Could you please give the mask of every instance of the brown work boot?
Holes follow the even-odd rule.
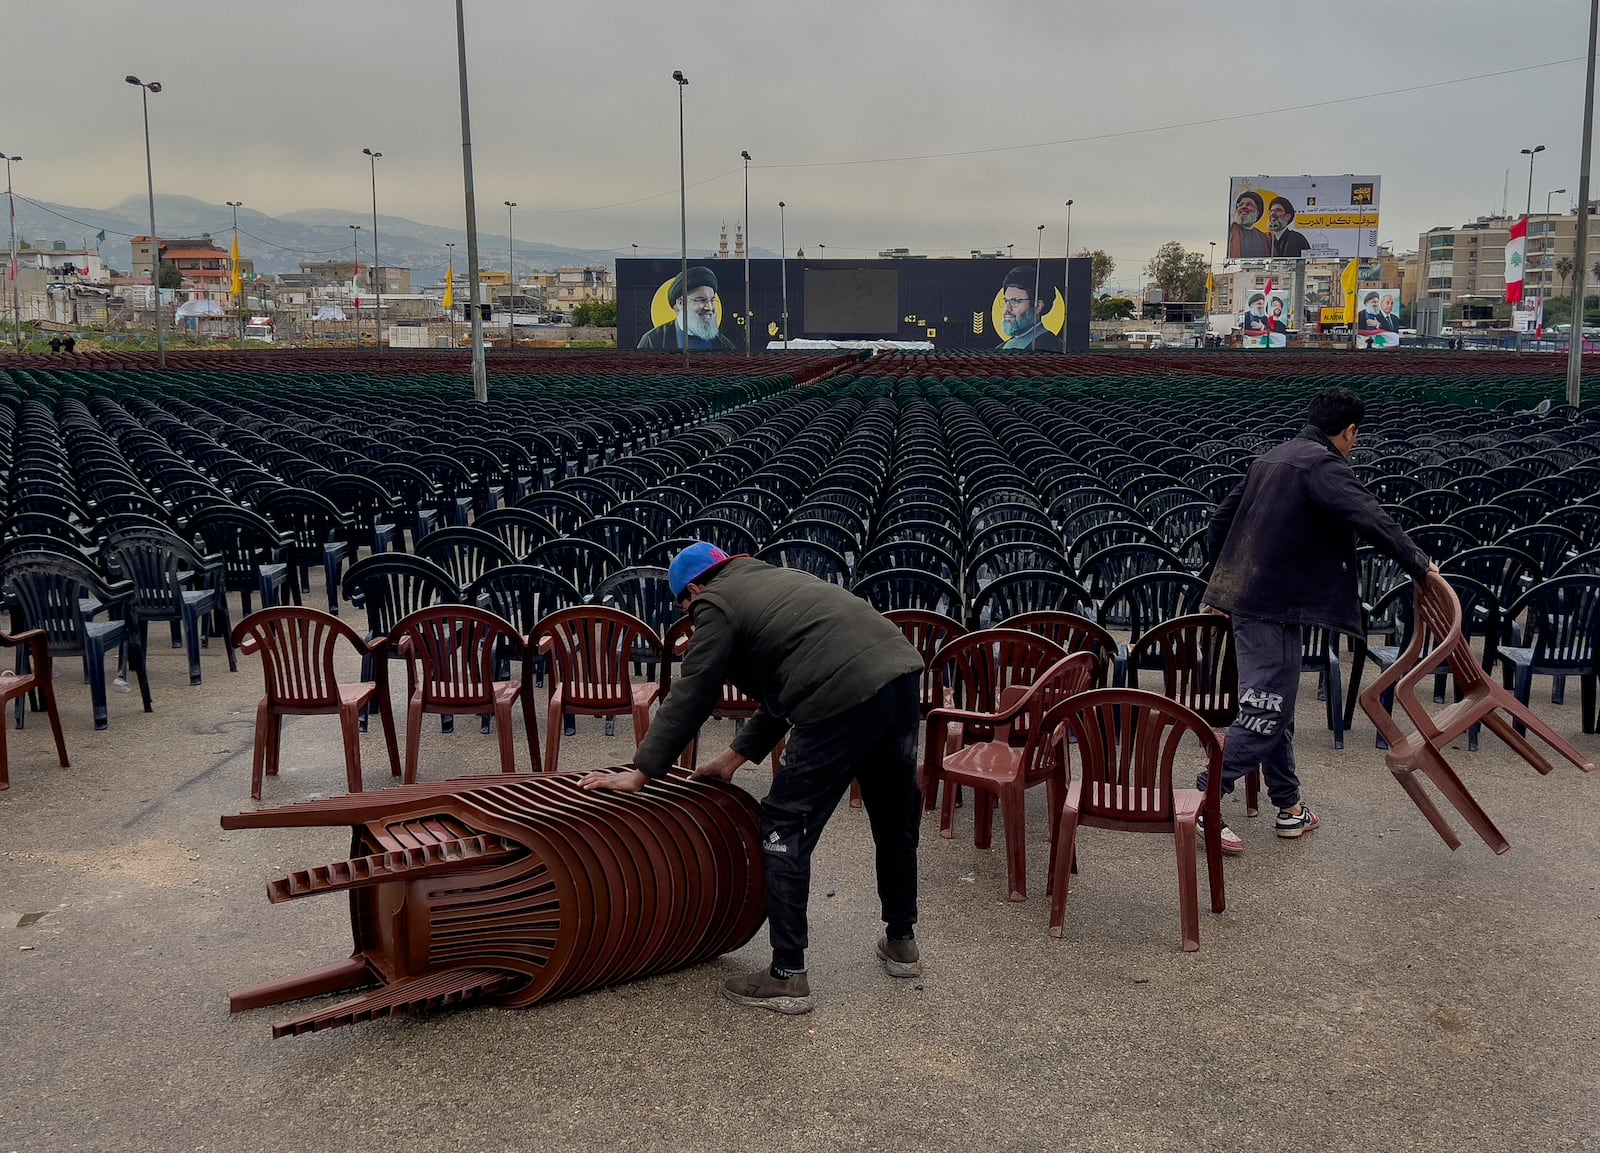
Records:
[[[922,975],[922,967],[918,945],[914,939],[897,940],[885,936],[877,943],[877,953],[889,975],[899,978],[912,978]]]
[[[800,971],[783,980],[774,976],[765,968],[743,976],[729,979],[723,986],[723,997],[740,1006],[760,1008],[787,1015],[803,1014],[812,1011],[813,1005],[806,972]]]

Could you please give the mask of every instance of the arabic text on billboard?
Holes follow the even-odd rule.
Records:
[[[1312,259],[1346,259],[1376,252],[1379,222],[1379,176],[1233,177],[1230,182],[1228,243],[1226,255],[1233,259],[1301,258]]]

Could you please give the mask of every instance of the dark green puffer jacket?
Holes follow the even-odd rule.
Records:
[[[634,766],[650,777],[663,777],[719,702],[725,680],[763,704],[732,744],[750,762],[763,760],[791,725],[814,725],[862,703],[898,677],[923,671],[922,657],[897,628],[869,604],[840,587],[796,570],[775,567],[751,558],[735,558],[706,579],[704,592],[691,603],[695,628],[681,668],[634,757]]]

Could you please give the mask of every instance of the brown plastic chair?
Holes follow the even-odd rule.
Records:
[[[1101,661],[1096,687],[1103,687],[1116,658],[1118,646],[1111,634],[1095,621],[1077,614],[1058,610],[1037,610],[1010,617],[998,623],[1000,627],[1033,632],[1046,637],[1068,652],[1093,652]]]
[[[965,625],[951,617],[922,609],[895,609],[883,613],[885,618],[895,624],[923,658],[925,666],[921,687],[921,708],[924,716],[934,708],[949,703],[944,685],[934,673],[934,657],[946,644],[967,632]]]
[[[1463,634],[1460,602],[1446,580],[1435,573],[1415,585],[1416,624],[1405,652],[1359,696],[1361,707],[1390,746],[1385,760],[1394,776],[1448,846],[1455,850],[1461,842],[1417,778],[1419,770],[1496,853],[1506,852],[1510,845],[1463,783],[1444,755],[1444,748],[1479,721],[1543,775],[1554,768],[1514,727],[1519,721],[1582,771],[1594,771],[1594,764],[1485,672]],[[1460,699],[1431,713],[1416,688],[1444,665],[1453,673]],[[1406,735],[1383,705],[1383,695],[1392,688],[1395,699],[1417,729]]]
[[[1011,686],[1028,687],[1066,653],[1060,646],[1039,634],[1004,628],[969,631],[949,642],[935,654],[932,664],[933,680],[944,687],[942,706],[975,715],[991,715],[1001,711],[1003,690]],[[966,744],[989,741],[994,738],[993,728],[981,721],[965,720],[945,725],[945,751],[947,756]],[[921,783],[925,810],[933,809],[936,803],[935,782],[924,779]],[[1013,726],[1008,732],[1008,742],[1019,747],[1026,741],[1026,729]]]
[[[662,651],[662,640],[646,622],[620,610],[597,605],[583,605],[554,612],[537,623],[529,639],[530,649],[552,660],[544,768],[557,770],[563,715],[572,714],[612,717],[626,714],[631,716],[636,747],[649,729],[649,709],[661,693],[658,683],[633,684],[630,671],[641,647]]]
[[[420,609],[397,622],[388,638],[406,662],[408,702],[404,782],[411,785],[416,779],[423,714],[493,713],[503,773],[517,772],[512,717],[513,709],[520,699],[533,771],[540,771],[537,723],[531,704],[531,665],[526,642],[511,623],[488,611],[465,605],[436,605]],[[521,672],[517,680],[496,680],[495,668],[502,659],[520,661]]]
[[[1050,749],[1040,722],[1049,707],[1090,687],[1101,668],[1100,658],[1089,652],[1060,657],[1031,686],[1011,685],[1002,690],[1000,708],[990,713],[937,707],[927,715],[922,776],[926,788],[946,784],[940,820],[940,837],[952,838],[956,789],[965,784],[975,789],[975,843],[980,850],[991,847],[993,807],[999,802],[1006,836],[1009,901],[1026,900],[1025,791],[1040,782],[1047,785],[1048,812],[1059,811],[1066,771],[1058,750]],[[992,733],[991,740],[966,744],[947,752],[942,738],[949,726],[980,727]],[[1020,747],[1010,743],[1013,730],[1024,735]]]
[[[663,639],[665,656],[661,663],[659,698],[665,700],[671,689],[673,662],[681,659],[693,634],[693,618],[684,614],[670,625]],[[760,706],[760,702],[746,695],[733,682],[724,682],[720,700],[711,713],[712,718],[745,721],[752,717]],[[696,767],[698,740],[697,736],[685,749],[679,761],[681,767],[692,770]],[[772,751],[770,759],[773,773],[777,773],[787,740],[782,738]],[[851,790],[858,795],[858,790],[853,781]]]
[[[401,774],[393,714],[387,692],[385,640],[381,638],[369,645],[351,626],[321,610],[291,606],[275,606],[250,614],[232,630],[232,642],[241,653],[261,656],[266,691],[257,708],[251,772],[251,798],[261,800],[264,775],[278,776],[283,716],[338,715],[342,732],[348,791],[362,792],[359,716],[376,694],[379,702],[391,773],[397,779]],[[340,683],[333,666],[339,640],[347,640],[360,656],[376,655],[377,682]]]
[[[1197,820],[1203,809],[1212,912],[1225,911],[1221,842],[1221,747],[1207,722],[1189,708],[1158,694],[1132,689],[1099,689],[1083,693],[1054,707],[1043,719],[1041,726],[1064,751],[1069,738],[1078,752],[1079,771],[1069,782],[1056,825],[1050,934],[1061,937],[1079,825],[1130,832],[1171,833],[1175,839],[1179,882],[1181,935],[1184,952],[1199,949],[1197,861]],[[1203,760],[1208,776],[1208,789],[1177,788],[1175,779],[1195,780],[1197,765],[1179,765],[1177,754],[1187,746],[1192,760]],[[1192,736],[1199,748],[1184,740]]]
[[[41,628],[13,635],[0,632],[0,648],[26,647],[30,653],[27,671],[0,673],[0,715],[3,715],[4,705],[36,691],[45,709],[52,729],[61,768],[70,766],[53,687],[53,673],[47,635]],[[9,788],[8,759],[4,721],[0,718],[0,792]],[[21,729],[25,706],[19,703],[17,728]]]
[[[1158,665],[1163,683],[1158,691],[1194,711],[1211,726],[1225,750],[1227,734],[1238,714],[1237,668],[1230,617],[1216,613],[1200,613],[1177,617],[1150,628],[1130,649],[1127,666],[1131,687],[1139,688],[1139,670],[1149,672]],[[1245,776],[1246,816],[1257,817],[1261,771],[1256,767]]]

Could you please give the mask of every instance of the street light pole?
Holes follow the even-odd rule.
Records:
[[[358,283],[359,275],[359,232],[363,227],[358,224],[351,224],[347,226],[352,232],[353,256],[352,301],[354,310],[356,314],[354,319],[355,329],[355,342],[358,348],[360,339],[359,312],[359,287]]]
[[[1549,298],[1548,289],[1550,285],[1550,260],[1553,244],[1552,236],[1554,230],[1550,221],[1550,202],[1554,195],[1567,193],[1565,188],[1547,191],[1547,203],[1543,223],[1545,229],[1543,251],[1541,255],[1541,272],[1544,279],[1540,299],[1544,300]]]
[[[152,279],[154,291],[155,325],[157,345],[158,367],[165,369],[165,343],[161,321],[160,244],[156,235],[153,190],[153,170],[151,156],[148,114],[148,93],[159,93],[162,89],[160,82],[142,82],[137,76],[127,75],[124,82],[141,88],[147,167],[147,187],[152,253]]]
[[[687,232],[686,227],[686,182],[684,116],[684,89],[689,82],[681,70],[675,70],[672,75],[678,86],[680,122],[680,216],[682,261],[679,328],[683,367],[687,369],[689,364]]]
[[[1531,149],[1525,148],[1520,150],[1520,154],[1529,155],[1529,172],[1527,198],[1524,219],[1525,229],[1531,218],[1531,201],[1535,156],[1546,149],[1546,145],[1540,144]],[[1515,338],[1517,348],[1521,349],[1523,341],[1523,332],[1518,328]],[[1526,293],[1528,279],[1526,273],[1526,259],[1524,255],[1524,292]]]
[[[373,250],[372,276],[375,292],[375,343],[377,352],[381,354],[383,344],[381,325],[381,280],[379,272],[378,235],[378,223],[376,201],[375,162],[384,154],[364,147],[362,152],[368,156],[371,170]]]
[[[1066,243],[1064,267],[1063,300],[1063,329],[1061,333],[1061,349],[1063,356],[1069,352],[1066,334],[1065,310],[1068,305],[1067,298],[1070,294],[1071,264],[1072,257],[1071,242],[1071,210],[1075,199],[1069,198],[1065,201],[1066,211]]]
[[[1041,285],[1042,255],[1042,242],[1045,225],[1041,224],[1037,226],[1038,236],[1038,242],[1036,254],[1036,277],[1035,290],[1033,296],[1033,306],[1036,312],[1040,309],[1040,301],[1039,297]]]
[[[20,301],[19,289],[16,278],[16,266],[18,255],[15,227],[14,195],[12,183],[11,164],[23,160],[20,155],[3,154],[7,167],[7,195],[10,212],[10,261],[7,272],[12,284],[12,301],[13,305],[16,349],[20,355],[23,349],[21,330]]]
[[[454,350],[454,339],[453,258],[453,250],[456,242],[444,242],[447,249],[447,267],[448,273],[447,278],[452,296],[450,308],[446,308],[449,338],[449,347]]]
[[[245,334],[245,319],[246,303],[242,280],[240,280],[239,298],[235,303],[238,310],[240,330],[239,338],[242,344]],[[232,212],[233,240],[233,253],[237,253],[238,245],[237,207],[242,206],[242,202],[229,201],[225,202]],[[236,267],[231,270],[233,279],[238,280],[239,274]]]
[[[502,202],[508,208],[508,285],[510,316],[510,348],[515,350],[515,335],[516,301],[514,267],[514,240],[512,210],[517,206],[517,202],[507,200]]]
[[[751,305],[750,254],[751,247],[749,203],[749,167],[751,156],[747,150],[742,150],[741,155],[744,165],[744,286],[745,340],[747,357],[751,356],[752,340],[753,310]]]
[[[1209,317],[1214,311],[1214,279],[1216,242],[1208,242],[1210,247],[1210,260],[1208,272],[1208,291],[1207,296],[1208,330],[1209,332]]]
[[[487,402],[487,393],[480,297],[475,198],[471,157],[470,120],[464,28],[463,0],[455,0],[458,58],[459,98],[462,125],[465,214],[468,247],[469,275],[469,302],[472,330],[472,373],[475,400],[481,404]]]
[[[1590,21],[1586,39],[1587,57],[1585,97],[1579,167],[1578,202],[1574,256],[1574,310],[1568,348],[1566,402],[1575,408],[1580,404],[1584,315],[1584,287],[1590,208],[1589,202],[1594,100],[1597,61],[1596,42],[1600,29],[1600,0],[1591,0]]]
[[[782,321],[784,348],[787,353],[789,346],[789,314],[787,300],[786,247],[786,226],[785,215],[786,203],[780,200],[779,205],[780,211],[780,276],[782,284]]]

